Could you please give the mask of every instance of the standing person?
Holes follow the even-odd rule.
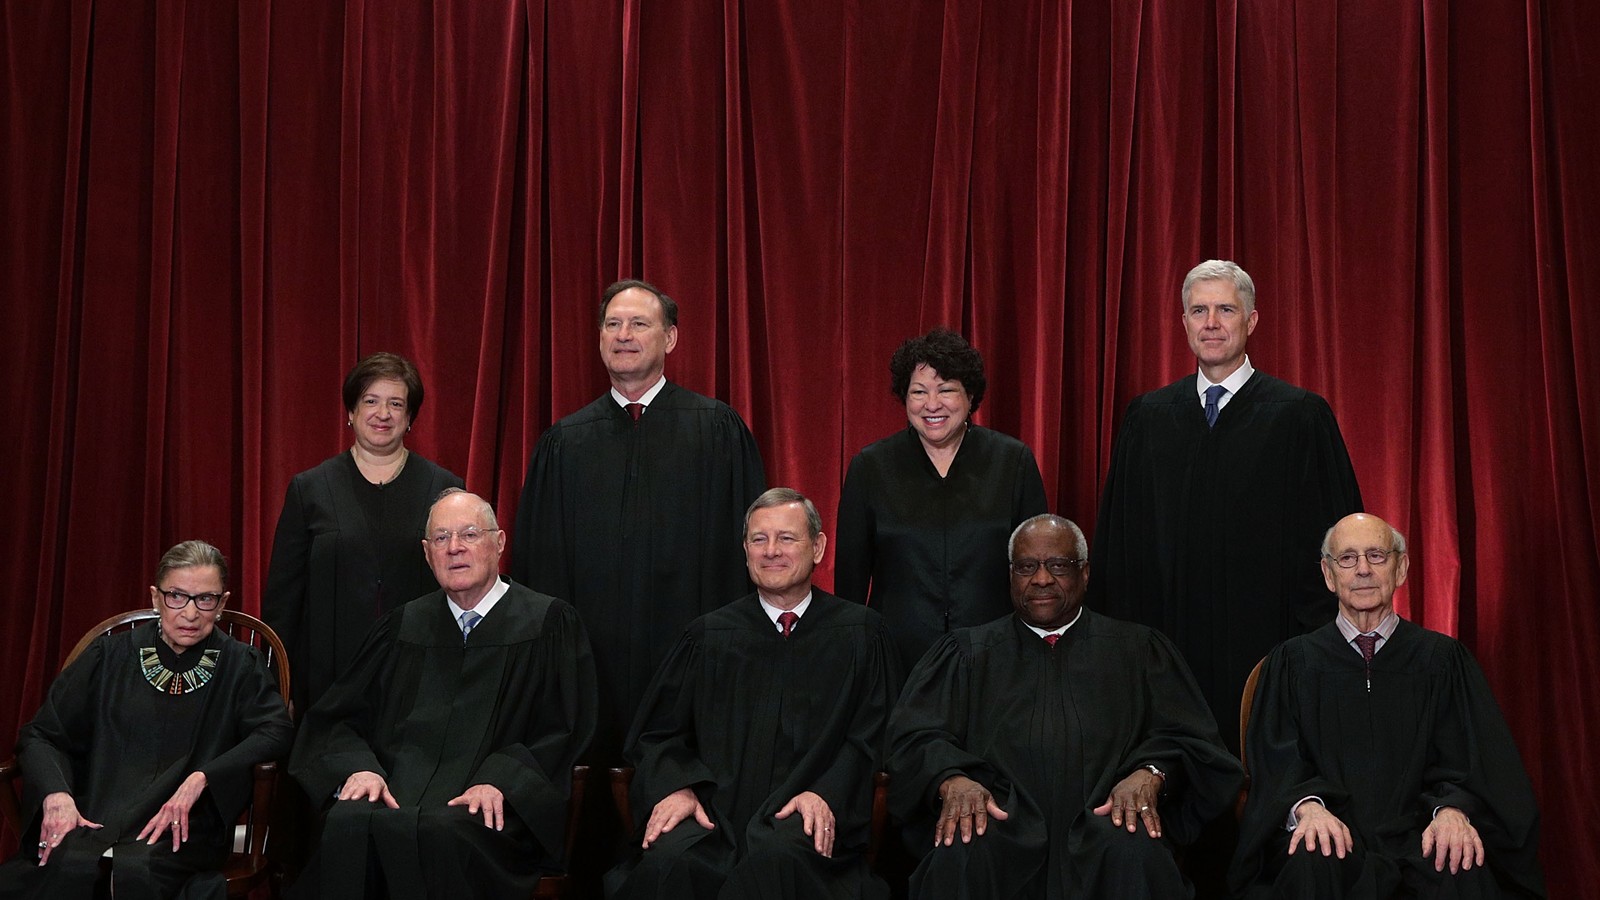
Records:
[[[350,663],[371,625],[385,613],[438,587],[416,543],[431,503],[445,488],[463,486],[462,478],[407,450],[404,440],[423,408],[424,387],[417,369],[408,359],[383,351],[364,358],[347,374],[342,390],[353,447],[296,476],[290,481],[278,523],[262,601],[262,618],[285,642],[294,676],[295,709],[304,713]]]
[[[747,513],[743,547],[756,592],[707,614],[691,624],[655,679],[633,727],[628,757],[638,766],[630,794],[643,850],[610,877],[613,899],[848,898],[887,897],[887,888],[866,866],[874,773],[881,759],[884,728],[899,685],[896,655],[877,613],[812,587],[811,574],[827,548],[820,517],[812,503],[793,489],[775,488],[762,493]]]
[[[22,853],[0,869],[0,897],[81,900],[112,895],[121,898],[224,898],[227,892],[221,869],[232,847],[234,824],[250,797],[253,764],[282,758],[289,750],[293,733],[286,707],[259,651],[214,628],[228,599],[226,562],[219,549],[193,539],[175,545],[161,558],[148,598],[159,620],[97,639],[57,677],[37,715],[19,732],[17,754],[23,776],[23,808],[33,811],[20,833]],[[109,886],[101,868],[109,849]]]
[[[902,343],[890,360],[891,390],[904,406],[908,428],[865,447],[850,463],[842,488],[837,517],[836,590],[842,598],[870,604],[883,615],[907,669],[941,636],[954,628],[983,624],[1010,610],[1003,552],[1007,537],[1021,521],[1048,510],[1044,487],[1034,455],[1021,441],[970,422],[983,400],[986,383],[982,356],[960,334],[937,328]]]
[[[288,770],[324,811],[321,837],[291,896],[328,899],[527,898],[543,875],[560,870],[572,765],[591,736],[596,712],[592,661],[584,629],[570,605],[498,577],[506,538],[489,503],[470,493],[452,489],[432,506],[420,544],[441,588],[389,612],[374,626],[352,665],[304,717]]]
[[[1335,603],[1312,565],[1323,530],[1362,505],[1356,478],[1333,412],[1322,397],[1253,369],[1245,345],[1259,318],[1253,281],[1236,263],[1210,259],[1189,271],[1182,288],[1183,323],[1198,373],[1131,401],[1117,436],[1099,510],[1089,603],[1108,614],[1159,628],[1179,645],[1215,716],[1225,740],[1236,751],[1240,687],[1257,661],[1284,638],[1312,630],[1333,618]]]
[[[1355,514],[1329,529],[1322,545],[1321,576],[1339,600],[1336,621],[1274,648],[1263,666],[1246,741],[1251,784],[1231,879],[1235,896],[1254,898],[1534,898],[1546,895],[1538,859],[1539,816],[1532,789],[1509,730],[1475,659],[1460,642],[1402,619],[1393,610],[1393,595],[1406,579],[1409,563],[1405,539],[1398,530],[1375,516]]]
[[[1018,526],[1007,547],[1014,614],[942,637],[911,673],[890,721],[889,806],[926,853],[910,882],[914,900],[1043,900],[1047,898],[1176,898],[1190,896],[1172,852],[1233,803],[1243,777],[1238,762],[1223,746],[1197,687],[1171,641],[1151,628],[1107,617],[1083,606],[1089,548],[1076,524],[1057,516],[1041,515]]]
[[[513,557],[514,578],[537,590],[570,600],[592,635],[600,688],[601,717],[590,756],[600,764],[620,763],[622,740],[652,674],[690,620],[750,590],[736,540],[746,506],[765,488],[762,461],[751,432],[733,408],[665,380],[665,362],[678,340],[678,306],[670,297],[645,282],[627,279],[605,289],[599,307],[599,351],[613,386],[604,396],[552,425],[541,437],[530,460],[518,510]]]

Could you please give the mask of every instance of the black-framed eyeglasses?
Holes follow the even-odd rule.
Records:
[[[442,549],[449,545],[452,538],[459,538],[465,545],[474,546],[489,534],[499,531],[499,528],[481,529],[474,526],[459,530],[444,530],[438,531],[427,537],[434,547]]]
[[[1362,552],[1352,551],[1346,551],[1336,556],[1324,554],[1324,558],[1332,560],[1339,567],[1345,569],[1355,568],[1359,564],[1359,560],[1364,556],[1369,564],[1374,567],[1382,567],[1394,556],[1401,551],[1372,548]]]
[[[1064,577],[1088,561],[1083,559],[1063,558],[1052,558],[1042,561],[1034,559],[1024,558],[1013,560],[1010,564],[1010,569],[1013,575],[1026,578],[1035,575],[1042,565],[1053,577]]]
[[[199,610],[204,611],[215,610],[222,602],[224,594],[210,592],[198,594],[190,594],[180,590],[170,589],[163,589],[158,591],[162,596],[164,605],[173,610],[180,610],[184,608],[192,601]]]

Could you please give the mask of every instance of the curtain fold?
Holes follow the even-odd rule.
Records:
[[[0,748],[8,747],[79,634],[108,613],[141,604],[157,554],[177,540],[204,536],[230,555],[235,604],[253,612],[287,479],[348,446],[338,387],[359,356],[390,348],[418,362],[429,391],[407,446],[461,474],[512,522],[527,457],[543,428],[605,390],[594,330],[599,289],[619,276],[652,279],[683,305],[670,378],[733,403],[758,435],[772,482],[812,495],[830,524],[844,468],[861,447],[906,425],[888,386],[887,359],[900,340],[941,324],[963,329],[985,353],[990,384],[978,421],[1022,438],[1036,451],[1055,510],[1091,526],[1116,427],[1130,398],[1193,371],[1177,314],[1181,276],[1204,257],[1233,257],[1254,275],[1260,295],[1253,364],[1327,396],[1340,420],[1370,508],[1408,532],[1416,554],[1402,612],[1465,640],[1481,659],[1554,824],[1570,794],[1571,767],[1600,736],[1600,474],[1600,345],[1579,317],[1583,298],[1600,295],[1600,141],[1593,126],[1592,62],[1600,56],[1600,7],[1529,0],[1161,3],[1153,0],[823,0],[549,3],[532,0],[245,0],[237,5],[165,0],[3,0],[0,36],[0,289],[5,313],[0,378],[13,403],[0,435],[17,453],[7,474],[0,651],[15,674],[0,687]],[[1545,855],[1554,896],[1576,895],[1600,875],[1594,848],[1560,846]]]

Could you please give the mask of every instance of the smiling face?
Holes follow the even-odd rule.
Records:
[[[905,398],[906,413],[910,424],[928,448],[946,448],[957,442],[964,432],[972,407],[970,398],[960,381],[946,380],[926,364],[919,364],[912,372]]]
[[[216,566],[205,565],[167,570],[161,578],[161,583],[150,587],[152,605],[159,615],[162,640],[175,651],[181,653],[206,639],[211,633],[228,597],[220,572]],[[194,601],[187,602],[181,609],[169,608],[162,594],[170,591],[193,597],[209,594],[220,595],[221,601],[214,609],[207,611],[200,610]]]
[[[813,569],[822,559],[826,545],[826,535],[811,536],[804,506],[799,501],[757,509],[750,514],[744,541],[749,574],[762,596],[775,606],[788,609],[796,605],[809,593]]]
[[[1020,617],[1029,624],[1045,630],[1054,630],[1070,623],[1081,608],[1089,573],[1088,562],[1070,566],[1064,575],[1053,575],[1044,562],[1057,559],[1073,560],[1078,558],[1075,535],[1068,529],[1054,522],[1040,521],[1031,524],[1016,536],[1012,549],[1012,563],[1032,561],[1040,564],[1031,576],[1010,575],[1010,591],[1013,605]]]
[[[499,574],[499,561],[505,545],[505,533],[498,529],[484,501],[472,493],[460,492],[450,494],[435,504],[430,513],[423,543],[425,555],[437,581],[451,599],[464,609],[471,609],[492,587]],[[470,544],[460,535],[471,530],[479,532],[479,538]],[[444,535],[446,540],[435,544],[434,536]]]
[[[602,318],[599,339],[601,357],[615,385],[650,385],[659,379],[664,369],[666,356],[676,347],[677,327],[666,325],[666,316],[659,299],[649,292],[639,288],[629,288],[617,294],[607,305]]]
[[[1188,342],[1207,378],[1214,382],[1220,382],[1240,366],[1244,360],[1248,336],[1253,332],[1258,320],[1257,310],[1246,311],[1234,285],[1224,279],[1195,282],[1190,291],[1189,301],[1184,313],[1184,324]]]
[[[348,411],[349,421],[354,433],[356,443],[365,451],[382,456],[400,448],[410,424],[407,387],[396,379],[382,378],[371,382],[357,399],[354,409]]]
[[[1329,551],[1334,558],[1353,552],[1357,557],[1356,566],[1347,569],[1339,567],[1333,559],[1323,558],[1321,564],[1327,587],[1336,594],[1340,608],[1346,618],[1359,624],[1361,617],[1374,620],[1385,618],[1393,606],[1393,597],[1398,587],[1405,582],[1408,569],[1408,555],[1394,552],[1382,565],[1373,565],[1364,555],[1371,550],[1393,550],[1393,538],[1389,525],[1377,517],[1364,514],[1354,514],[1341,520],[1334,529],[1328,540]]]

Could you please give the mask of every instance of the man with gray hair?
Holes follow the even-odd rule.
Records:
[[[910,881],[915,900],[1072,897],[1160,898],[1189,896],[1170,846],[1190,842],[1203,824],[1230,807],[1242,778],[1238,762],[1223,746],[1197,687],[1172,642],[1151,628],[1098,615],[1081,603],[1089,576],[1088,547],[1075,523],[1044,514],[1021,523],[1010,542],[1010,590],[1015,613],[983,626],[955,630],[937,641],[911,674],[890,722],[890,807],[927,853]]]
[[[1264,663],[1245,742],[1252,782],[1231,879],[1234,896],[1316,898],[1458,897],[1463,898],[1542,897],[1545,891],[1538,861],[1538,816],[1532,789],[1510,734],[1482,672],[1462,643],[1399,618],[1392,598],[1408,576],[1409,558],[1401,532],[1374,516],[1355,513],[1328,530],[1322,545],[1321,577],[1338,598],[1336,621],[1275,648]]]
[[[877,611],[827,594],[811,585],[812,568],[822,560],[827,543],[815,505],[793,489],[773,488],[760,495],[746,512],[743,545],[748,571],[757,591],[694,620],[655,676],[633,725],[627,756],[637,769],[630,791],[640,850],[606,879],[611,898],[886,898],[888,890],[865,865],[871,809],[872,777],[880,762],[885,722],[899,686],[898,656]]]
[[[1356,478],[1334,414],[1321,396],[1253,369],[1245,344],[1259,322],[1254,281],[1230,260],[1207,260],[1189,271],[1182,288],[1182,322],[1198,366],[1196,373],[1132,401],[1122,419],[1106,477],[1095,534],[1094,571],[1087,600],[1098,610],[1159,629],[1178,643],[1230,747],[1236,742],[1240,688],[1252,667],[1271,648],[1289,636],[1308,632],[1332,619],[1335,604],[1311,565],[1322,531],[1343,516],[1362,509]]]

